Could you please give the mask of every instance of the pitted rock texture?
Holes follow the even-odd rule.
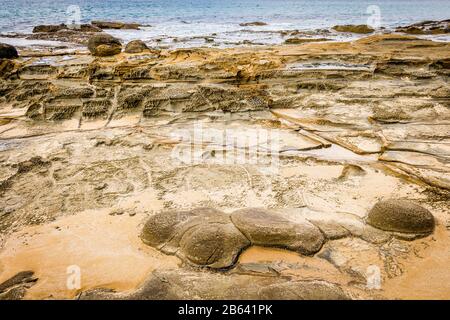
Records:
[[[130,293],[116,293],[106,289],[96,289],[83,292],[77,297],[81,300],[103,299],[110,300],[153,300],[184,299],[239,300],[243,299],[274,300],[347,300],[351,298],[339,285],[325,281],[307,280],[302,281],[272,277],[241,275],[226,275],[218,273],[181,270],[174,271],[154,272],[151,276],[141,287]]]
[[[435,221],[433,215],[426,209],[411,201],[396,199],[388,199],[375,204],[368,214],[367,219],[367,223],[377,228],[384,230],[397,232],[422,234],[429,234],[433,232],[435,225]]]

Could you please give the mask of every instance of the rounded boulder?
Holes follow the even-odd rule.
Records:
[[[15,47],[8,44],[0,43],[0,59],[11,59],[18,58],[18,53]]]
[[[131,41],[126,45],[125,50],[126,53],[141,53],[149,49],[145,43],[143,41],[139,40],[135,40]]]
[[[413,202],[407,200],[390,199],[377,202],[367,215],[367,223],[372,226],[381,230],[405,233],[409,233],[428,234],[434,231],[435,221],[433,216],[428,210]]]
[[[264,209],[254,208],[248,208],[235,211],[231,214],[231,218],[235,226],[250,240],[253,245],[268,246],[286,248],[303,254],[310,255],[315,253],[320,250],[325,240],[321,231],[315,226],[306,220],[300,221],[291,221],[276,213]]]
[[[122,49],[122,45],[118,39],[108,34],[98,34],[91,37],[88,42],[88,48],[92,55],[97,56],[112,56],[120,53]]]

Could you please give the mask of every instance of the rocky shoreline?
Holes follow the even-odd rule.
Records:
[[[389,29],[382,27],[375,29],[367,25],[336,25],[331,27],[312,30],[279,30],[263,29],[271,25],[262,21],[244,22],[238,25],[243,28],[229,32],[235,34],[238,40],[233,41],[221,39],[225,36],[214,33],[206,33],[202,35],[179,37],[169,37],[165,35],[152,35],[151,39],[146,39],[146,45],[161,49],[172,49],[186,47],[197,47],[201,46],[214,47],[258,46],[279,44],[283,43],[290,44],[297,44],[310,41],[340,41],[356,39],[368,34],[402,34],[433,37],[447,36],[450,32],[448,19],[440,21],[427,21]],[[112,32],[116,34],[119,30],[134,31],[135,37],[139,39],[146,34],[141,32],[152,30],[152,26],[118,21],[92,21],[88,24],[72,25],[61,24],[53,25],[39,25],[34,27],[31,33],[1,33],[0,37],[30,41],[52,41],[57,42],[61,45],[67,44],[68,48],[80,45],[86,45],[91,37],[97,33],[106,32]],[[251,36],[259,35],[263,37],[258,40]]]
[[[448,254],[440,249],[450,242],[450,127],[449,44],[402,34],[373,34],[351,42],[309,41],[290,33],[291,40],[285,45],[237,47],[232,49],[198,48],[168,50],[149,46],[138,39],[125,45],[100,28],[136,28],[140,26],[99,22],[79,31],[47,26],[35,34],[80,40],[89,49],[68,52],[38,51],[0,45],[0,201],[0,299],[35,299],[68,298],[93,299],[408,299],[417,294],[448,299]],[[208,137],[200,141],[192,138],[199,125],[207,132],[231,133],[243,139],[253,130],[277,133],[279,148],[274,151],[261,144],[256,148],[258,161],[223,161],[220,155],[250,154],[251,148]],[[85,279],[80,288],[66,289],[66,266],[79,265]],[[426,22],[406,28],[413,34],[449,33],[443,23]],[[435,274],[434,280],[412,282],[413,274]],[[382,287],[369,285],[375,269]],[[257,162],[262,159],[272,161],[276,155],[276,168]],[[131,281],[125,269],[132,266],[137,277]],[[189,158],[173,158],[177,155],[190,154]],[[360,26],[355,26],[361,32],[371,32]],[[251,26],[264,26],[255,20]]]

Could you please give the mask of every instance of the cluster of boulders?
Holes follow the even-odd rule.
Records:
[[[106,33],[101,32],[94,35],[89,38],[87,46],[92,55],[102,57],[115,55],[122,52],[122,44],[120,40]],[[127,53],[141,53],[149,49],[147,45],[141,40],[133,40],[127,44],[124,51]],[[0,43],[0,59],[11,59],[18,58],[18,53],[16,47],[6,44]],[[56,26],[40,26],[38,30],[53,30],[48,32],[56,32]],[[58,30],[65,30],[66,25],[60,25],[61,29]],[[36,31],[39,32],[45,32],[47,31]],[[51,28],[55,27],[55,29]]]
[[[33,33],[27,36],[27,39],[49,40],[78,43],[86,45],[93,34],[101,33],[106,29],[129,29],[138,30],[141,25],[136,23],[130,23],[111,21],[93,21],[89,24],[69,24],[47,25],[38,25],[33,28]],[[115,53],[115,50],[111,51]]]
[[[287,219],[281,214],[263,209],[250,208],[238,210],[229,214],[210,208],[199,208],[194,210],[162,212],[151,217],[144,226],[141,237],[145,243],[158,249],[167,254],[176,254],[185,261],[195,266],[205,266],[216,269],[231,267],[236,261],[239,254],[248,246],[255,245],[284,248],[306,254],[317,252],[333,228],[333,217],[328,221],[315,220],[311,215],[311,221],[291,220]],[[298,280],[287,277],[265,276],[231,272],[223,273],[197,269],[182,268],[178,270],[157,270],[135,291],[122,293],[100,288],[80,293],[79,299],[194,299],[312,299],[316,300],[325,299],[348,299],[352,298],[340,285],[322,280]],[[434,218],[428,210],[408,200],[389,199],[377,202],[366,217],[367,224],[386,231],[410,234],[428,235],[434,231]]]
[[[140,24],[134,23],[129,23],[110,21],[92,21],[91,24],[76,24],[68,25],[64,24],[54,25],[38,25],[33,28],[33,33],[52,33],[67,30],[83,32],[102,32],[103,29],[132,29],[136,30],[140,28]]]
[[[318,252],[327,240],[350,236],[356,236],[373,243],[382,243],[388,241],[392,236],[409,240],[428,235],[433,232],[435,223],[434,218],[428,210],[412,202],[405,200],[388,199],[377,203],[368,214],[365,223],[356,217],[345,216],[339,218],[331,214],[319,219],[315,215],[303,216],[297,211],[294,219],[282,212],[255,208],[241,209],[230,214],[211,208],[200,208],[187,211],[177,211],[161,212],[149,218],[142,231],[141,238],[143,242],[162,251],[167,254],[175,254],[183,260],[193,265],[219,269],[233,266],[241,252],[246,248],[252,245],[283,248],[307,255],[312,255]]]
[[[97,56],[112,56],[121,53],[122,49],[122,45],[120,40],[108,34],[103,33],[92,36],[89,40],[88,43],[88,48],[92,55]],[[128,43],[125,48],[125,53],[141,53],[149,49],[145,43],[140,40],[133,40]]]

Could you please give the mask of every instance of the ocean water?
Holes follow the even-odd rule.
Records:
[[[331,27],[337,24],[364,24],[373,22],[375,18],[379,25],[388,29],[398,26],[426,20],[450,19],[450,0],[271,0],[90,0],[0,0],[0,33],[30,33],[33,26],[40,24],[48,24],[71,23],[79,18],[81,23],[88,23],[93,20],[117,20],[127,22],[136,22],[145,25],[141,30],[112,30],[108,32],[126,41],[133,39],[141,39],[151,44],[173,44],[190,46],[206,44],[204,37],[213,36],[216,43],[233,45],[248,40],[263,44],[281,43],[280,30],[300,30],[305,31]],[[250,27],[241,27],[240,22],[262,21],[268,23],[268,26]],[[345,38],[350,35],[332,35]]]

